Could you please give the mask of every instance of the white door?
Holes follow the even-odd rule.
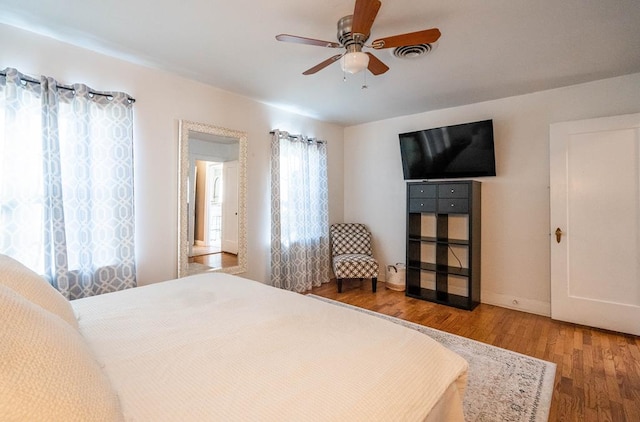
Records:
[[[211,252],[217,251],[221,246],[222,216],[222,195],[224,182],[222,176],[223,163],[215,162],[207,162],[206,192],[205,211],[205,222],[204,229],[206,244]]]
[[[238,194],[238,161],[223,162],[223,178],[224,182],[222,210],[222,251],[234,254],[238,254]]]
[[[640,335],[640,114],[620,116],[552,124],[550,132],[551,268],[551,318],[611,330]]]

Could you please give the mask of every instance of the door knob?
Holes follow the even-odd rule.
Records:
[[[560,228],[557,228],[555,232],[556,239],[557,243],[560,243],[563,232],[562,231]]]

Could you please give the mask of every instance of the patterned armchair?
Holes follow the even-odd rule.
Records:
[[[376,288],[378,273],[378,262],[372,257],[371,240],[371,234],[364,224],[352,223],[342,223],[338,224],[333,224],[330,229],[332,252],[332,258],[333,270],[337,280],[338,288],[338,292],[342,293],[342,283],[344,279],[359,278],[371,278],[373,292],[376,292]]]

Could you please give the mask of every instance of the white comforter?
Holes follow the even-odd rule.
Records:
[[[79,300],[72,302],[83,334],[107,373],[119,395],[126,419],[134,421],[358,421],[463,420],[461,403],[466,379],[467,362],[423,334],[375,317],[234,276],[209,273]]]

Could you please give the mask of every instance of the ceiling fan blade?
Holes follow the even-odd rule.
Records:
[[[441,35],[440,31],[436,28],[426,30],[403,34],[374,40],[371,45],[375,49],[391,48],[405,46],[424,44],[429,44],[433,43],[439,39]]]
[[[293,35],[285,34],[280,34],[275,37],[279,41],[297,43],[308,45],[320,46],[323,47],[338,48],[343,47],[339,43],[320,40],[303,37]]]
[[[368,52],[366,53],[369,57],[368,69],[371,73],[377,76],[386,72],[389,70],[389,67],[372,54]]]
[[[334,62],[340,59],[343,55],[344,54],[340,54],[333,56],[330,58],[303,72],[303,75],[309,75],[314,74],[328,66]]]
[[[381,6],[381,0],[356,0],[353,16],[352,25],[352,33],[357,34],[361,34],[368,36],[374,21]]]

